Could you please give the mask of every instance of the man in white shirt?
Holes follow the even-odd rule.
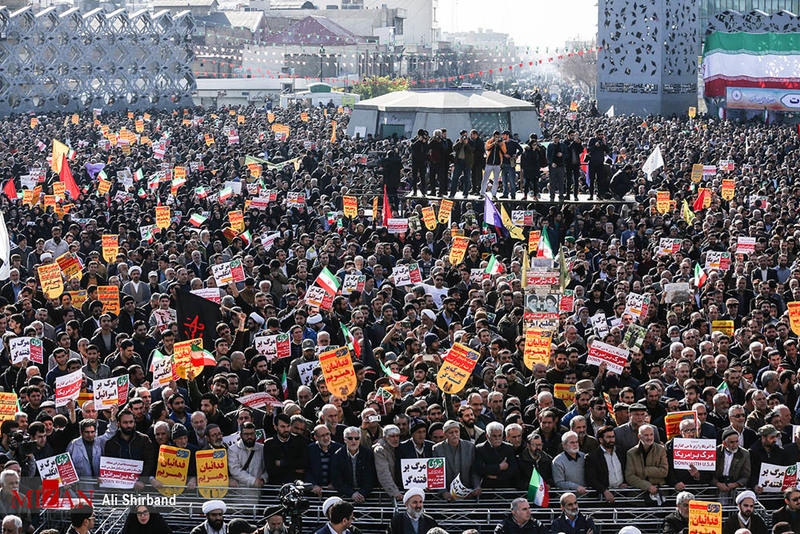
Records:
[[[586,455],[586,481],[587,485],[598,492],[608,503],[614,503],[614,496],[610,490],[616,488],[627,488],[624,477],[627,453],[616,446],[616,438],[613,426],[608,425],[598,429],[597,436],[600,446]]]

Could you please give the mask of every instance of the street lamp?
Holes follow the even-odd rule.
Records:
[[[320,58],[320,65],[319,76],[321,82],[323,75],[323,56],[325,53],[325,49],[323,45],[321,45],[319,50]]]

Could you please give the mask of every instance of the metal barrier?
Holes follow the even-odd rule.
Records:
[[[196,490],[184,490],[170,502],[164,502],[165,497],[151,487],[139,492],[101,488],[93,481],[80,481],[81,489],[95,507],[95,534],[117,534],[122,530],[133,499],[156,499],[160,502],[153,507],[162,514],[176,534],[187,534],[204,520],[202,505],[207,499]],[[675,510],[675,491],[665,487],[660,489],[667,502],[661,507],[645,506],[642,491],[627,489],[613,491],[615,503],[611,504],[602,500],[593,492],[579,497],[581,512],[591,516],[603,534],[612,534],[624,525],[635,525],[645,534],[660,534],[663,530],[664,518]],[[477,499],[446,502],[434,496],[427,497],[425,505],[426,511],[436,519],[440,526],[452,534],[457,534],[467,529],[476,529],[481,534],[493,532],[496,525],[509,513],[511,500],[525,494],[516,490],[485,490]],[[260,490],[251,488],[231,488],[222,499],[227,504],[226,521],[239,516],[254,525],[263,520],[263,510],[268,506],[279,504],[279,486],[266,486]],[[365,503],[356,505],[355,525],[366,534],[384,533],[395,511],[402,510],[402,505],[381,491],[376,491]],[[321,509],[323,501],[336,493],[325,490],[321,496],[309,496],[310,507],[304,516],[304,532],[313,532],[325,523]],[[61,499],[66,505],[64,510],[44,510],[40,515],[41,524],[38,528],[57,528],[62,531],[68,520],[69,500]],[[559,498],[563,491],[551,490],[549,508],[533,508],[533,516],[548,526],[560,515]],[[698,500],[721,501],[716,487],[686,487]],[[723,515],[726,519],[736,508],[730,497],[723,501]],[[760,505],[758,512],[770,524],[770,514]],[[69,490],[70,495],[77,501],[76,491]]]

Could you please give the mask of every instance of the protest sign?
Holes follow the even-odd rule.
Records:
[[[283,403],[273,396],[264,392],[257,392],[239,397],[239,401],[245,405],[254,408],[263,408],[267,406],[274,407],[282,407]]]
[[[691,174],[691,181],[696,184],[702,180],[704,176],[704,166],[701,164],[693,164]]]
[[[265,355],[268,361],[284,358],[291,355],[291,348],[289,334],[282,333],[274,335],[259,335],[254,338],[255,347],[258,353]]]
[[[408,218],[390,218],[387,222],[387,228],[389,233],[394,234],[402,234],[407,231],[409,226],[409,222]]]
[[[735,190],[735,179],[723,179],[722,181],[720,195],[724,200],[729,201],[734,198]]]
[[[559,312],[563,312],[572,313],[574,310],[574,291],[570,289],[565,289],[560,299]]]
[[[691,534],[721,534],[723,521],[722,516],[722,508],[721,503],[691,500],[689,502],[689,530]]]
[[[357,198],[352,196],[343,196],[343,207],[344,215],[349,218],[355,218],[358,214]]]
[[[751,255],[754,253],[756,238],[755,237],[739,236],[737,239],[737,243],[736,254],[740,254]]]
[[[409,267],[406,263],[405,265],[396,265],[393,270],[392,275],[394,280],[395,286],[400,287],[411,285],[410,275],[409,271]]]
[[[213,449],[211,450],[200,450],[195,453],[197,476],[197,484],[199,492],[205,499],[216,499],[224,497],[227,493],[228,489],[228,458],[226,449]]]
[[[169,227],[171,219],[171,210],[170,206],[156,206],[156,227],[160,229],[165,229]]]
[[[632,315],[635,320],[647,315],[650,299],[649,295],[643,295],[635,293],[629,293],[626,298],[626,303],[624,312]]]
[[[313,381],[313,370],[319,364],[315,360],[310,362],[300,363],[297,365],[297,369],[300,376],[300,381],[302,385],[311,385]]]
[[[350,353],[347,347],[340,347],[320,354],[319,358],[319,362],[322,368],[326,383],[330,392],[340,397],[345,398],[357,388],[357,382]]]
[[[56,407],[65,406],[69,401],[77,399],[80,392],[83,377],[83,373],[80,369],[76,371],[56,378],[55,382],[56,390]]]
[[[434,209],[431,205],[427,207],[423,207],[422,210],[423,221],[427,229],[431,231],[435,230],[437,226],[437,222]]]
[[[343,281],[342,288],[342,295],[350,295],[354,291],[363,292],[366,280],[366,275],[350,274],[346,274]]]
[[[16,393],[10,392],[0,392],[0,422],[7,420],[13,420],[17,411],[17,404],[18,398]]]
[[[665,214],[669,211],[670,205],[670,191],[657,191],[657,202],[656,206],[659,214]]]
[[[69,281],[74,278],[80,280],[83,266],[79,257],[74,252],[66,252],[57,258],[56,262],[64,275],[64,278]]]
[[[103,305],[103,313],[114,313],[119,315],[120,311],[119,288],[116,286],[98,286],[97,291],[98,299]]]
[[[600,341],[594,341],[591,346],[587,360],[587,364],[592,365],[600,365],[605,361],[608,371],[621,374],[625,363],[629,357],[630,351],[626,349],[607,344]]]
[[[451,483],[450,488],[450,493],[455,500],[461,499],[465,499],[474,492],[474,489],[468,488],[461,482],[460,477],[458,473]]]
[[[596,334],[602,339],[608,334],[609,330],[608,322],[604,313],[600,312],[591,317],[592,326]]]
[[[451,248],[449,256],[449,261],[452,267],[458,265],[463,259],[469,244],[469,238],[460,236],[452,238]]]
[[[623,343],[632,353],[638,353],[640,350],[647,333],[647,329],[639,325],[633,323],[628,325],[625,335],[623,339]]]
[[[54,299],[60,297],[64,290],[61,268],[60,270],[58,263],[52,263],[50,264],[42,265],[38,267],[38,271],[41,287],[45,297],[49,299]]]
[[[104,234],[102,237],[102,253],[103,259],[107,262],[111,262],[115,260],[119,250],[119,238],[118,234]]]
[[[692,439],[676,437],[673,443],[673,469],[688,469],[692,466],[701,471],[715,471],[716,465],[716,440],[712,439]]]
[[[446,480],[445,469],[445,458],[415,458],[413,459],[401,459],[401,469],[400,473],[404,489],[417,488],[431,490],[438,490],[445,489]]]
[[[96,408],[100,410],[108,409],[123,404],[127,401],[129,386],[128,375],[99,380],[94,380],[94,389],[93,396]]]
[[[442,224],[448,224],[449,222],[453,205],[453,201],[445,199],[443,199],[440,204],[438,216],[438,222]]]
[[[480,355],[475,351],[460,343],[455,343],[444,357],[444,361],[437,374],[437,384],[440,389],[446,393],[456,394],[464,388],[475,366]]]
[[[189,465],[191,457],[191,451],[187,449],[183,449],[171,446],[161,445],[158,456],[155,478],[165,486],[157,489],[161,494],[167,496],[179,495],[184,491],[186,484]]]
[[[230,224],[231,228],[235,230],[238,234],[244,231],[245,227],[243,215],[243,212],[239,210],[232,210],[228,212],[228,217]]]
[[[318,286],[312,286],[307,289],[305,296],[305,300],[307,304],[311,306],[322,307],[324,302],[325,298],[328,294],[324,289]]]
[[[562,384],[556,383],[554,386],[553,396],[557,398],[562,399],[567,408],[571,407],[574,404],[576,387],[575,384]]]
[[[181,379],[186,379],[189,370],[192,368],[196,377],[203,371],[203,366],[194,366],[191,361],[191,347],[195,345],[203,347],[203,339],[196,339],[178,342],[174,344],[173,356],[175,371]]]
[[[759,474],[757,486],[762,487],[764,492],[771,493],[775,493],[782,492],[791,487],[797,487],[797,482],[798,464],[794,463],[788,466],[784,466],[767,463],[762,463],[759,470]]]
[[[64,453],[40,460],[36,460],[37,469],[42,480],[59,480],[61,486],[67,486],[79,481],[79,478],[74,466],[70,453]]]
[[[800,301],[796,301],[794,302],[790,302],[787,304],[789,313],[790,325],[791,329],[796,335],[800,336]]]
[[[712,323],[712,332],[719,331],[728,336],[733,336],[734,330],[734,320],[713,320]]]
[[[174,370],[173,360],[172,356],[166,356],[162,355],[162,357],[154,357],[152,363],[153,385],[157,387],[166,387],[172,380],[177,378],[177,375]]]
[[[133,489],[134,486],[142,472],[143,466],[143,461],[139,460],[132,460],[120,458],[114,458],[102,456],[100,461],[99,480],[99,486],[105,488],[128,489]]]
[[[212,274],[218,287],[222,287],[234,281],[230,262],[225,263],[217,264],[211,266]]]
[[[682,411],[680,412],[676,412],[670,413],[665,416],[665,424],[667,436],[666,439],[669,440],[676,436],[680,436],[679,426],[681,421],[685,419],[693,419],[695,422],[696,428],[698,423],[696,412],[692,411]]]
[[[531,371],[536,364],[541,363],[545,365],[549,365],[553,330],[548,329],[546,330],[538,328],[528,328],[525,335],[524,363]]]
[[[191,290],[191,293],[204,298],[213,302],[217,304],[221,303],[220,291],[219,288],[203,288]]]
[[[11,356],[11,363],[15,364],[22,361],[26,358],[31,362],[43,364],[43,344],[41,339],[33,337],[16,337],[9,340],[9,348]]]

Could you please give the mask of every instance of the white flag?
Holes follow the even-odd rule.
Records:
[[[660,150],[660,146],[657,145],[654,150],[643,165],[642,170],[649,178],[658,169],[664,166],[663,158]]]
[[[0,211],[0,260],[2,260],[2,264],[0,267],[0,280],[7,280],[10,276],[10,239],[3,213]]]
[[[614,105],[612,104],[605,114],[608,117],[613,117],[615,116]]]

